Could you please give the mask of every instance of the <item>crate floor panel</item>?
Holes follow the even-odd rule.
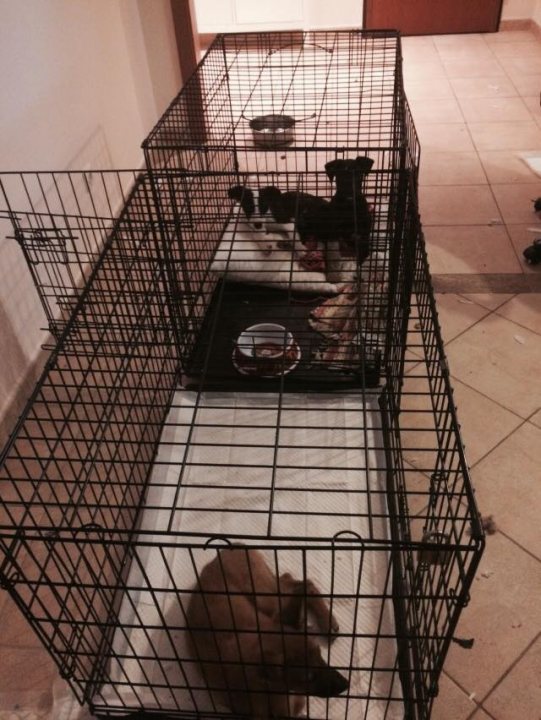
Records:
[[[288,391],[315,390],[333,386],[350,388],[375,387],[379,384],[379,369],[374,361],[368,361],[356,371],[343,368],[332,369],[314,360],[314,354],[324,343],[322,336],[313,329],[308,322],[311,311],[326,298],[319,296],[293,295],[285,290],[231,282],[222,282],[216,288],[195,350],[186,368],[187,375],[191,377],[189,387],[243,391],[274,390],[284,386]],[[275,378],[254,378],[241,375],[232,363],[235,343],[241,332],[250,326],[259,323],[279,323],[292,333],[300,348],[301,358],[297,367],[291,372]]]
[[[166,422],[150,482],[138,540],[113,641],[108,671],[110,680],[93,699],[96,707],[154,710],[158,708],[175,712],[225,712],[213,705],[188,650],[183,612],[198,574],[225,540],[204,547],[209,537],[220,536],[236,542],[251,537],[281,545],[277,555],[264,550],[270,566],[302,578],[303,568],[324,594],[333,595],[333,609],[342,633],[330,647],[323,643],[323,656],[350,679],[349,697],[326,700],[310,697],[307,713],[310,718],[364,717],[373,720],[396,720],[404,715],[397,661],[390,562],[385,542],[390,538],[385,489],[385,466],[377,396],[363,393],[299,394],[196,393],[184,390],[178,391]],[[355,548],[332,546],[332,539],[338,532],[347,532]],[[299,547],[303,538],[312,538],[310,552],[305,555]],[[174,547],[167,530],[183,534]],[[366,543],[354,541],[359,535]]]

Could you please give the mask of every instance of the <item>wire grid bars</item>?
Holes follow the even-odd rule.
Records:
[[[340,697],[318,698],[297,680],[254,691],[266,703],[283,696],[305,702],[312,718],[427,718],[441,667],[480,555],[482,538],[459,438],[423,248],[418,246],[414,265],[415,303],[406,340],[415,358],[406,364],[397,349],[390,352],[382,396],[366,390],[292,393],[280,388],[264,393],[187,390],[178,386],[178,362],[161,244],[151,230],[158,225],[147,215],[149,182],[140,180],[92,277],[80,307],[60,341],[2,457],[0,538],[2,553],[0,577],[82,700],[103,718],[142,710],[172,717],[220,717],[238,706],[227,692],[245,693],[246,686],[205,679],[201,663],[189,640],[191,602],[207,568],[231,542],[260,550],[274,577],[289,573],[302,586],[301,597],[313,601],[312,581],[339,627],[335,640],[321,642],[321,659],[348,682]],[[89,324],[83,333],[78,319],[107,309],[110,322]],[[242,651],[228,661],[249,673],[257,663]],[[257,632],[289,645],[290,639],[282,626]],[[286,607],[295,593],[277,586],[269,596]],[[229,606],[239,595],[228,585],[217,594]],[[225,642],[226,627],[213,620],[211,633]],[[320,631],[311,624],[303,634],[314,642]],[[205,664],[222,668],[225,659],[211,655]],[[117,290],[105,299],[100,282]],[[305,669],[314,668],[318,656],[303,660]],[[413,238],[418,230],[414,214],[409,223]],[[398,282],[393,289],[399,295],[405,291]]]
[[[78,307],[68,323],[2,455],[0,478],[1,497],[0,522],[0,577],[56,661],[63,676],[72,680],[79,694],[92,675],[113,616],[119,581],[125,569],[127,545],[107,546],[106,537],[128,538],[133,532],[163,418],[177,374],[177,360],[164,298],[163,263],[153,235],[147,200],[148,186],[139,180],[103,253],[94,261]]]
[[[218,36],[192,77],[143,144],[163,232],[173,257],[180,294],[179,324],[187,341],[181,351],[184,371],[195,381],[213,386],[222,382],[247,387],[258,371],[247,355],[235,350],[234,341],[251,324],[290,326],[294,340],[269,367],[268,376],[281,377],[292,390],[319,382],[378,385],[385,345],[391,275],[393,257],[403,257],[396,249],[403,243],[409,190],[416,183],[419,147],[402,86],[400,42],[396,32],[344,32],[276,33]],[[368,175],[341,177],[329,169],[332,163],[354,162],[357,157],[368,157],[372,169]],[[288,209],[263,201],[268,189],[287,197]],[[295,121],[287,127],[261,127],[261,118]],[[342,202],[345,195],[356,201]]]
[[[327,166],[327,171],[300,174],[274,173],[255,175],[153,173],[152,181],[159,191],[158,207],[162,222],[168,223],[169,250],[180,297],[175,305],[183,337],[180,353],[184,372],[192,386],[271,389],[273,379],[292,389],[339,383],[378,385],[382,359],[389,344],[400,343],[403,335],[388,334],[389,318],[410,302],[407,294],[395,299],[391,288],[400,272],[404,273],[416,239],[410,237],[407,218],[412,200],[412,175],[406,170],[371,171],[363,176],[346,172],[345,185],[358,200],[339,201],[343,186]],[[282,345],[273,363],[242,352],[243,332],[262,323],[276,328],[269,342]],[[274,192],[290,203],[290,215],[284,221],[273,209],[262,211],[265,194]],[[325,221],[331,229],[323,240],[319,231]],[[316,204],[327,213],[322,221]],[[311,228],[302,234],[303,222]]]
[[[428,716],[434,698],[438,692],[438,678],[461,611],[469,602],[469,591],[484,548],[484,540],[460,436],[440,328],[435,320],[436,310],[423,238],[420,234],[410,272],[413,283],[413,298],[406,336],[407,354],[402,358],[391,348],[388,365],[388,381],[381,397],[384,433],[389,442],[387,449],[387,464],[391,469],[388,502],[396,521],[391,526],[392,538],[407,541],[394,554],[394,586],[399,595],[403,592],[409,597],[402,606],[396,606],[397,621],[409,629],[399,651],[406,666],[417,669],[415,694],[426,703]]]
[[[218,38],[201,66],[145,144],[150,176],[118,183],[129,192],[120,212],[82,212],[83,237],[97,226],[96,241],[74,247],[70,273],[56,278],[58,233],[47,247],[37,281],[59,339],[42,377],[0,460],[0,577],[78,695],[99,717],[154,715],[173,718],[254,715],[295,716],[303,706],[310,718],[428,719],[441,668],[482,551],[482,537],[458,431],[416,208],[417,144],[400,83],[398,39],[391,33],[278,34]],[[336,292],[323,292],[333,258],[332,238],[325,249],[326,270],[312,294],[298,292],[306,270],[293,277],[303,193],[331,202],[337,188],[325,165],[366,153],[375,163],[360,183],[351,175],[352,194],[364,196],[370,219],[369,252],[360,264],[360,243],[353,242],[354,275],[349,279],[359,356],[356,383],[340,384],[335,373],[325,385],[321,364],[302,386],[293,382],[301,363],[285,372],[285,351],[276,378],[248,377],[232,365],[237,337],[248,321],[286,323],[321,306],[340,308]],[[277,287],[276,273],[263,291],[245,282],[232,276],[233,242],[260,229],[278,234],[290,253],[286,287]],[[295,114],[294,139],[286,147],[256,148],[248,113]],[[247,218],[243,206],[250,190],[256,197],[269,185],[294,195],[293,221]],[[24,218],[29,227],[74,229],[77,213],[30,206]],[[267,611],[238,628],[235,606],[245,596],[269,599],[281,615],[278,624]],[[224,569],[229,546],[239,544],[250,578],[239,590]],[[81,173],[66,177],[88,205],[99,187]],[[334,637],[296,604],[294,598],[335,618]],[[261,552],[271,577],[265,592],[254,578],[257,561],[252,550]],[[56,326],[57,298],[69,297],[69,314]],[[310,341],[294,326],[303,359],[312,356]],[[353,222],[353,236],[362,234],[355,203],[343,217]],[[194,629],[211,636],[210,649],[189,641]],[[282,247],[266,252],[264,236],[255,248],[268,264]],[[262,645],[277,639],[281,655],[269,658]],[[195,604],[207,605],[206,620],[197,628]],[[216,590],[205,585],[211,567],[219,568]],[[36,174],[15,182],[50,187]],[[385,269],[379,288],[365,289],[379,277],[380,258]],[[331,687],[328,671],[341,676],[341,689]],[[23,214],[8,209],[17,232]],[[219,337],[227,339],[225,356],[217,352]],[[301,662],[291,654],[300,635]],[[233,184],[243,188],[237,200],[229,194]],[[317,115],[301,123],[300,110]],[[381,393],[367,389],[383,380]],[[367,340],[369,321],[377,339]],[[222,385],[226,360],[231,372]]]
[[[124,207],[137,178],[135,171],[101,171],[67,172],[50,172],[2,173],[0,177],[0,219],[10,221],[13,231],[12,236],[20,245],[44,310],[49,331],[58,340],[76,305],[87,283],[114,225],[116,219]]]
[[[234,164],[240,171],[255,172],[282,171],[303,172],[323,168],[316,151],[353,153],[361,149],[378,149],[388,154],[397,153],[403,148],[407,108],[402,87],[400,39],[396,32],[320,31],[220,35],[215,40],[198,68],[144,142],[148,169],[182,169],[194,172],[228,169],[223,150],[229,150]],[[380,166],[388,166],[392,162],[384,156]],[[418,148],[411,146],[412,159]]]

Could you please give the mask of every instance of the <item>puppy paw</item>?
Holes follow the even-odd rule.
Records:
[[[335,640],[338,634],[340,629],[339,624],[334,615],[331,615],[330,630],[329,635],[329,639],[331,643]]]
[[[329,643],[333,643],[335,640],[340,630],[338,622],[334,616],[329,614],[326,618],[321,618],[318,624],[321,635],[326,636]]]

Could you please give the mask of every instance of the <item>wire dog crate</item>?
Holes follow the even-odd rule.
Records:
[[[211,366],[205,368],[205,379],[214,387],[239,387],[239,370],[244,374],[240,386],[245,388],[253,367],[244,353],[236,353],[232,338],[251,322],[284,326],[286,317],[296,343],[278,370],[296,369],[293,382],[299,390],[326,382],[347,386],[379,384],[389,309],[389,283],[394,282],[401,247],[408,244],[407,209],[418,173],[419,147],[402,86],[400,43],[396,32],[348,32],[279,33],[218,36],[196,72],[143,143],[163,236],[167,237],[174,270],[171,285],[184,300],[178,314],[179,334],[192,340],[181,348],[184,369],[197,383],[208,346],[213,346]]]
[[[325,162],[343,154],[370,149],[375,154],[376,168],[413,167],[418,164],[418,148],[402,85],[400,37],[392,31],[316,31],[231,34],[217,36],[197,70],[174,100],[143,144],[149,170],[185,170],[191,172],[234,171],[253,173],[283,172],[300,173],[322,170]]]
[[[0,457],[0,580],[27,618],[78,697],[99,717],[297,717],[304,707],[311,718],[428,720],[442,667],[483,549],[483,537],[460,437],[417,212],[416,186],[418,150],[401,85],[399,40],[394,33],[276,34],[220,37],[145,144],[149,172],[139,174],[35,173],[2,177],[6,209],[49,317],[56,343],[38,384]],[[345,187],[365,199],[371,221],[365,236],[355,202],[337,218],[350,224],[353,251],[339,262],[350,275],[334,284],[326,277],[336,249],[327,237],[322,252],[328,267],[316,281],[292,264],[301,244],[308,253],[315,238],[301,236],[305,194],[331,204],[339,183],[325,165],[359,157],[375,161],[367,173],[346,172]],[[281,247],[272,247],[255,274],[271,273],[264,284],[247,277],[248,240],[239,247],[240,267],[234,268],[235,242],[258,229],[245,214],[246,200],[270,186],[293,194],[294,210],[279,232]],[[314,108],[318,121],[282,147],[255,146],[249,113],[281,116]],[[262,332],[247,334],[251,362],[242,366],[237,354],[251,323],[279,326],[262,344],[278,345],[277,357],[255,354]],[[321,326],[330,313],[351,328],[333,344]],[[289,272],[268,264],[282,251],[289,253]],[[267,73],[276,89],[274,102],[261,82]],[[58,254],[59,239],[69,234],[69,254]],[[27,238],[39,240],[39,264],[33,254]],[[237,588],[232,577],[244,569],[244,586]],[[301,356],[290,357],[290,333]],[[83,212],[72,213],[74,191]]]

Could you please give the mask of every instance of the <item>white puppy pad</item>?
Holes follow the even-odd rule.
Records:
[[[287,239],[283,234],[252,230],[248,224],[241,219],[241,212],[227,225],[211,265],[211,271],[219,276],[231,281],[267,286],[299,292],[328,295],[337,293],[336,285],[328,282],[325,273],[305,269],[298,262],[299,255],[305,251],[297,237],[294,249],[284,249],[277,245]]]
[[[360,394],[261,394],[177,392],[163,431],[141,520],[141,529],[118,615],[118,628],[113,636],[108,673],[110,679],[93,698],[96,707],[137,708],[217,712],[199,674],[186,641],[184,612],[197,576],[224,543],[224,539],[205,549],[205,542],[214,535],[238,542],[250,535],[261,546],[271,569],[313,579],[323,594],[333,595],[332,608],[343,634],[330,646],[323,643],[323,657],[350,679],[349,698],[308,698],[307,715],[311,718],[363,717],[372,720],[399,720],[404,714],[397,662],[391,576],[383,446],[377,398],[368,400]],[[347,550],[331,540],[340,531],[352,539]],[[264,547],[266,542],[281,546],[277,553]]]

